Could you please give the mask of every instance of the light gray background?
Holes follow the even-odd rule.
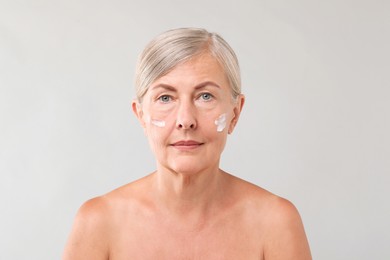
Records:
[[[306,228],[314,259],[390,259],[390,252],[387,247],[390,241],[390,176],[390,121],[389,111],[390,1],[329,0],[217,1],[146,1],[114,0],[108,1],[0,0],[0,219],[0,259],[60,259],[76,210],[84,201],[145,175],[154,169],[154,162],[141,129],[130,110],[130,102],[133,97],[133,74],[137,56],[147,42],[157,34],[171,28],[192,26],[203,27],[220,33],[236,50],[242,66],[243,88],[247,101],[236,132],[230,137],[222,161],[222,168],[232,173],[293,201],[300,211]]]

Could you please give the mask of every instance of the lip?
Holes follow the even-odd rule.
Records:
[[[192,150],[197,148],[204,144],[203,143],[192,140],[183,140],[176,142],[170,145],[173,147],[180,150]]]

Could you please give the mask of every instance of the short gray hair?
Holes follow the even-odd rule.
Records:
[[[136,95],[140,102],[152,83],[161,77],[167,74],[178,65],[202,53],[208,53],[215,57],[223,68],[231,88],[233,98],[236,99],[241,93],[241,87],[240,70],[238,60],[233,50],[229,45],[222,37],[215,33],[208,32],[207,30],[198,28],[180,28],[167,31],[159,35],[149,43],[141,54],[138,61],[135,78]]]

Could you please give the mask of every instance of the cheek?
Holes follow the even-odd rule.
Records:
[[[162,151],[166,144],[166,140],[168,139],[169,134],[165,127],[158,127],[151,124],[149,124],[146,128],[147,137],[149,145],[151,149],[155,155],[160,153]]]
[[[166,121],[157,119],[150,119],[149,121],[151,125],[153,125],[157,127],[161,128],[165,127],[166,123]]]
[[[173,113],[173,109],[168,109],[170,108],[164,109],[155,109],[151,107],[148,112],[149,112],[147,116],[144,118],[146,118],[145,123],[153,127],[153,126],[159,128],[164,128],[172,124]]]
[[[167,122],[166,118],[153,112],[153,111],[148,110],[145,114],[144,112],[143,120],[146,134],[150,142],[155,142],[159,140],[164,134],[164,130],[167,126]]]
[[[218,112],[214,113],[211,113],[203,116],[203,117],[199,122],[199,127],[203,129],[209,133],[209,135],[218,137],[218,136],[222,135],[227,131],[228,127],[229,114],[226,112]]]
[[[214,122],[214,124],[215,124],[217,128],[217,132],[222,132],[226,127],[227,114],[225,113],[221,114]]]

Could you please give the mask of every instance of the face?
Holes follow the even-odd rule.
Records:
[[[141,123],[149,140],[150,145],[157,161],[157,170],[167,170],[178,173],[191,174],[209,170],[218,170],[220,157],[226,142],[227,134],[232,132],[239,117],[244,100],[244,96],[239,96],[236,101],[233,100],[228,81],[223,70],[215,58],[208,54],[203,54],[175,67],[171,72],[153,82],[146,93],[141,104],[133,101],[133,110]]]

